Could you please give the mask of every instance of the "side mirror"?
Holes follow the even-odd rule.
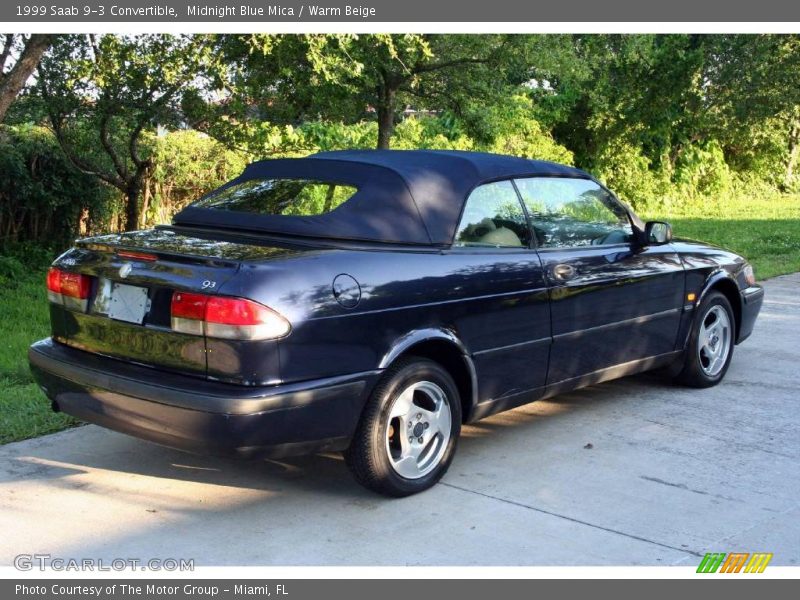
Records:
[[[643,245],[662,245],[668,243],[673,240],[672,230],[670,224],[666,222],[654,221],[647,221],[643,234]]]

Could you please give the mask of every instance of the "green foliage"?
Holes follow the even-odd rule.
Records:
[[[722,148],[717,140],[711,140],[704,144],[692,144],[684,148],[676,162],[674,181],[688,198],[728,194],[733,184],[733,179],[731,171],[726,162]]]
[[[283,126],[317,120],[321,116],[350,125],[365,121],[377,121],[378,127],[372,146],[389,147],[394,126],[401,122],[405,108],[410,107],[417,111],[449,111],[461,117],[497,103],[519,91],[519,86],[534,77],[558,79],[556,72],[574,57],[568,36],[381,34],[281,35],[257,34],[240,36],[220,36],[216,41],[225,66],[218,76],[229,96],[225,103],[208,102],[196,95],[183,105],[191,111],[193,120],[207,124],[209,133],[227,141],[242,136],[236,129],[251,130],[250,118]],[[221,117],[227,117],[226,127],[217,127]]]
[[[0,255],[0,286],[12,286],[23,277],[26,271],[23,264],[13,256]]]
[[[488,141],[484,147],[487,151],[529,158],[554,161],[570,165],[574,163],[573,153],[553,139],[552,135],[536,120],[532,101],[524,96],[514,96],[499,106],[493,106],[484,112],[483,121],[487,129],[482,137]]]
[[[52,413],[50,403],[33,381],[27,362],[27,348],[32,342],[47,336],[50,329],[45,286],[45,270],[40,264],[43,260],[52,261],[52,254],[39,252],[30,247],[17,246],[11,249],[12,255],[0,255],[0,278],[13,272],[13,280],[0,284],[0,310],[4,316],[0,323],[0,412],[0,444],[45,434],[76,424],[76,420],[62,414]]]
[[[27,125],[14,126],[0,126],[0,235],[0,247],[27,240],[45,241],[50,246],[66,246],[80,230],[105,223],[108,216],[109,191],[95,179],[76,170],[62,153],[52,133],[48,129]]]
[[[144,179],[152,167],[152,158],[142,144],[143,135],[155,126],[176,127],[181,121],[179,110],[181,95],[194,91],[201,81],[207,81],[217,59],[207,36],[177,36],[166,34],[116,35],[57,35],[50,51],[39,65],[36,87],[52,128],[63,151],[83,172],[91,174],[125,195],[125,226],[129,231],[140,226],[140,198]]]
[[[726,162],[739,181],[747,181],[756,186],[761,182],[776,190],[784,185],[787,165],[787,143],[790,137],[791,121],[783,117],[772,117],[750,127],[735,125],[730,129],[736,130],[736,137],[747,137],[742,144],[737,140],[722,144]],[[792,186],[800,186],[800,180],[794,178],[786,187],[790,190]]]
[[[250,160],[244,152],[231,150],[207,135],[193,130],[179,130],[156,136],[147,136],[145,143],[149,150],[153,166],[144,182],[144,194],[142,210],[145,224],[169,222],[173,214],[195,199],[240,174]]]
[[[663,199],[663,193],[667,187],[664,175],[650,170],[651,161],[642,154],[642,149],[626,142],[615,143],[611,142],[600,148],[595,159],[593,171],[596,176],[622,199],[638,210],[660,206]]]
[[[584,35],[573,39],[580,62],[584,67],[583,75],[560,82],[554,93],[561,100],[557,111],[541,102],[538,111],[543,113],[543,122],[553,122],[554,137],[574,152],[577,164],[601,174],[610,184],[617,181],[619,190],[636,206],[675,206],[685,203],[708,204],[716,196],[761,189],[765,183],[772,189],[791,190],[798,186],[797,160],[800,155],[800,35]]]
[[[185,204],[236,175],[250,161],[269,157],[302,156],[318,151],[382,146],[489,151],[573,164],[589,170],[638,210],[707,211],[741,195],[764,197],[799,188],[800,111],[800,36],[764,35],[541,35],[319,34],[297,35],[256,34],[204,36],[136,35],[58,36],[42,63],[36,84],[27,90],[10,116],[16,121],[47,118],[71,161],[110,185],[96,186],[58,154],[51,134],[29,125],[16,126],[16,136],[27,126],[26,142],[0,155],[0,196],[14,198],[0,207],[0,236],[4,241],[31,238],[62,243],[74,235],[121,227],[133,219],[140,227],[167,221]]]
[[[0,308],[4,315],[3,324],[0,328],[0,378],[20,383],[31,383],[33,380],[26,362],[27,348],[30,343],[47,336],[49,331],[49,312],[47,308],[45,281],[45,269],[28,269],[19,259],[4,257],[5,269],[10,263],[15,262],[13,279],[0,287]]]
[[[0,411],[4,417],[0,421],[0,444],[9,443],[56,432],[79,424],[78,420],[63,413],[56,413],[51,410],[49,401],[36,384],[18,384],[13,381],[0,377],[0,389],[4,390],[0,398]]]
[[[400,122],[396,128],[393,143],[394,148],[406,150],[411,149],[424,149],[473,150],[477,149],[475,141],[468,137],[463,132],[453,121],[446,118],[428,117],[409,117]]]
[[[697,205],[686,204],[668,211],[660,210],[642,213],[642,218],[660,220],[667,219],[672,225],[676,236],[707,241],[740,253],[752,263],[758,280],[782,274],[800,271],[800,195],[778,195],[774,192],[761,196],[733,191],[729,196],[708,203]]]
[[[296,129],[292,129],[292,133],[296,136],[293,140],[295,145],[290,147],[281,154],[292,156],[297,155],[305,155],[312,152],[346,149],[364,149],[373,147],[377,134],[377,123],[363,121],[348,125],[341,122],[323,121],[308,121]]]

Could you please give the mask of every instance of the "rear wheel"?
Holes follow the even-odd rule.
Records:
[[[411,357],[400,361],[388,369],[370,397],[350,447],[345,453],[346,462],[358,482],[372,490],[386,495],[400,497],[420,492],[434,485],[446,471],[454,455],[461,424],[461,406],[457,387],[448,372],[435,362],[426,359]]]
[[[726,373],[732,357],[735,340],[735,323],[732,308],[726,297],[718,292],[712,292],[699,304],[686,354],[683,368],[676,378],[677,382],[694,387],[710,387],[720,382]]]

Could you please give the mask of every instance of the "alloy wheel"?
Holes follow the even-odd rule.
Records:
[[[715,305],[710,308],[703,318],[698,335],[699,337],[697,346],[700,365],[704,373],[710,377],[716,377],[723,369],[730,353],[731,323],[728,313],[721,305]]]
[[[419,479],[434,470],[441,461],[446,451],[451,435],[452,416],[448,397],[441,387],[431,381],[419,381],[408,386],[393,400],[386,424],[386,448],[391,466],[398,475],[407,479]]]

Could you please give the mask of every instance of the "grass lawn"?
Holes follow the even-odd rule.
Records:
[[[40,268],[30,270],[20,278],[0,286],[0,314],[4,315],[0,323],[0,443],[6,443],[60,430],[78,422],[71,418],[51,411],[49,402],[33,381],[27,362],[27,349],[31,342],[47,336],[49,332],[49,325],[45,285],[45,271]]]
[[[734,251],[746,257],[754,266],[756,277],[761,280],[783,274],[800,271],[800,195],[774,197],[767,199],[729,201],[701,215],[676,212],[664,214],[654,213],[641,216],[652,220],[662,219],[670,222],[675,236],[706,241]]]
[[[0,443],[7,443],[56,431],[78,423],[74,419],[51,412],[49,403],[33,381],[27,366],[27,348],[31,342],[47,336],[49,329],[45,288],[45,268],[29,268],[23,275],[0,287],[0,313],[4,317],[0,322]],[[676,236],[699,239],[728,248],[744,255],[753,263],[757,278],[763,279],[781,274],[800,271],[800,196],[784,196],[766,200],[729,202],[723,207],[699,216],[681,213],[642,215],[650,219],[665,219],[672,223]]]

